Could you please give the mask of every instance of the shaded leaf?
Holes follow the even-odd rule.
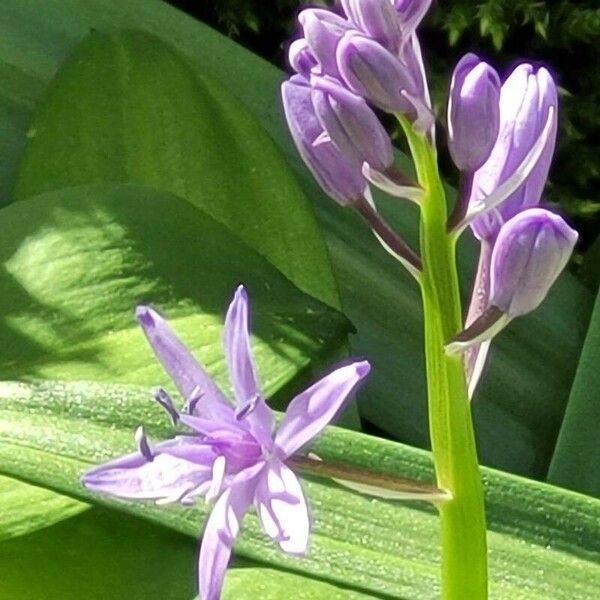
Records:
[[[600,293],[597,299],[564,419],[548,474],[548,480],[553,483],[600,497],[600,447],[598,440],[600,429]]]
[[[46,489],[25,484],[6,477],[0,477],[0,496],[2,500],[2,509],[0,513],[0,542],[10,538],[22,535],[27,532],[49,526],[75,515],[86,509],[87,505],[74,499],[58,495]]]
[[[46,598],[65,600],[144,600],[150,598],[164,600],[191,600],[195,592],[196,545],[192,539],[167,529],[113,511],[97,508],[70,520],[20,538],[0,543],[0,569],[2,573],[0,584],[0,597],[22,600]]]

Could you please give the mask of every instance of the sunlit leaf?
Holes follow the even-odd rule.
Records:
[[[102,496],[92,497],[79,483],[79,474],[90,465],[131,450],[134,446],[132,431],[135,425],[144,422],[152,439],[164,438],[171,429],[168,418],[150,401],[147,390],[134,387],[84,383],[44,382],[34,386],[8,382],[0,386],[0,468],[6,473],[134,514],[196,537],[207,508],[202,502],[196,508],[162,507],[150,504],[129,503]],[[351,493],[336,485],[314,480],[304,482],[315,524],[310,551],[305,558],[287,557],[261,532],[255,517],[248,516],[236,548],[238,556],[322,579],[330,583],[367,592],[409,599],[430,600],[438,595],[438,517],[426,507],[374,500]],[[600,584],[600,501],[543,484],[488,470],[484,471],[488,504],[492,599],[554,599],[593,598]],[[335,462],[345,461],[378,470],[424,480],[431,479],[430,458],[425,452],[349,431],[331,428],[313,448],[318,455]]]

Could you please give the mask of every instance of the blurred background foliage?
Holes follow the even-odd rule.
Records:
[[[542,1],[536,0],[451,0],[444,2],[434,0],[434,5],[422,28],[421,36],[436,110],[443,117],[449,76],[455,63],[466,51],[474,51],[487,58],[503,74],[523,58],[548,66],[556,76],[562,95],[560,127],[558,147],[545,200],[559,206],[582,234],[581,250],[587,249],[597,237],[600,223],[600,202],[597,193],[600,182],[600,54],[597,50],[600,39],[600,9],[598,0],[581,1],[559,0]],[[202,0],[169,0],[173,4],[214,27],[281,68],[285,66],[285,51],[288,39],[295,34],[295,14],[302,6],[328,5],[337,1],[303,2],[299,0]],[[453,183],[455,174],[446,155],[443,162],[446,177]]]

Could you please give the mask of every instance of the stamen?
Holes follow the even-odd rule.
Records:
[[[179,413],[175,407],[173,402],[169,394],[162,388],[157,388],[154,393],[154,397],[157,403],[161,405],[171,418],[173,425],[177,425],[179,418]]]
[[[200,386],[196,386],[192,391],[189,398],[186,402],[184,406],[184,411],[188,414],[192,415],[195,413],[195,409],[197,404],[202,398],[204,396],[204,392],[202,392]]]
[[[136,442],[138,447],[139,452],[150,462],[154,459],[154,455],[150,447],[149,443],[145,434],[143,426],[139,426],[136,430],[134,436]]]
[[[258,402],[260,398],[260,394],[256,394],[247,400],[238,407],[235,412],[235,417],[238,422],[244,419],[255,410]]]

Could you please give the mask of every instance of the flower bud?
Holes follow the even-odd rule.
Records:
[[[337,62],[340,73],[344,81],[353,91],[362,96],[384,111],[392,112],[415,113],[414,106],[405,94],[413,96],[417,93],[417,86],[408,68],[397,58],[376,41],[354,32],[349,32],[343,36],[337,47]]]
[[[498,136],[500,120],[500,112],[499,105],[501,84],[496,71],[473,54],[467,54],[458,63],[453,73],[448,104],[448,118],[449,148],[453,161],[462,172],[471,172],[481,167],[490,155]]]
[[[384,171],[393,163],[393,149],[389,136],[375,114],[363,98],[346,89],[336,80],[329,77],[312,76],[311,80],[313,105],[317,116],[322,126],[343,154],[349,156],[354,155],[361,163],[365,162],[378,171]]]
[[[322,9],[305,9],[299,13],[298,19],[303,28],[304,34],[307,44],[321,67],[323,73],[339,78],[339,73],[336,61],[336,48],[343,35],[352,29],[352,25],[346,20],[328,10]]]
[[[400,22],[403,35],[407,37],[413,33],[424,17],[431,5],[431,0],[394,0],[394,7],[397,13]]]
[[[501,228],[492,253],[490,302],[511,318],[531,312],[540,305],[560,273],[566,265],[573,251],[578,235],[561,217],[545,209],[533,208],[522,211],[507,222]]]
[[[288,58],[290,66],[299,74],[308,79],[310,76],[312,70],[318,63],[316,58],[308,46],[307,42],[304,38],[300,38],[291,43],[288,50]]]
[[[322,127],[315,113],[311,97],[311,89],[307,81],[300,76],[295,76],[282,84],[282,98],[287,122],[297,148],[305,163],[325,192],[342,205],[350,204],[363,196],[367,188],[367,183],[362,173],[362,163],[353,156],[345,156],[331,140]]]
[[[402,35],[399,18],[390,0],[340,0],[348,18],[354,26],[395,54],[400,50]]]
[[[517,67],[502,85],[500,96],[500,128],[498,138],[488,159],[474,174],[470,202],[476,202],[489,196],[512,177],[518,169],[528,172],[516,190],[508,195],[494,210],[480,216],[472,224],[473,232],[481,239],[495,237],[503,223],[523,209],[539,204],[547,177],[556,141],[556,116],[552,121],[550,129],[546,128],[551,108],[556,114],[558,101],[556,86],[549,72],[545,68],[535,69],[531,64],[522,64]],[[533,147],[544,136],[542,152],[528,170],[523,163]]]

